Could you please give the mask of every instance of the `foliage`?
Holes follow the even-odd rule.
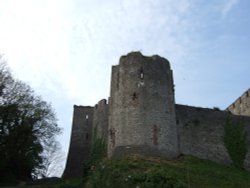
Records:
[[[158,169],[154,168],[147,171],[138,173],[138,172],[133,173],[129,173],[128,170],[118,168],[106,167],[102,165],[100,165],[97,170],[96,174],[92,177],[91,182],[93,188],[96,188],[101,187],[105,188],[122,187],[120,188],[134,187],[149,188],[154,187],[158,188],[173,187],[184,187],[184,184],[177,179],[173,176],[169,175],[166,170],[162,169]]]
[[[94,129],[93,134],[92,142],[91,159],[92,159],[94,163],[99,161],[103,159],[106,156],[107,148],[105,140],[102,138],[98,138],[97,136],[96,129]]]
[[[64,179],[52,177],[53,178],[48,178],[38,179],[34,181],[30,182],[26,182],[25,185],[19,187],[32,188],[82,188],[83,186],[83,182],[81,178]]]
[[[15,180],[25,180],[38,177],[44,167],[43,162],[46,157],[42,155],[44,148],[55,141],[55,135],[59,134],[60,130],[57,125],[55,114],[50,104],[44,101],[38,96],[36,96],[33,90],[29,86],[22,82],[13,78],[3,59],[0,56],[0,159],[1,157],[0,166],[0,182]]]
[[[177,179],[179,176],[174,176],[170,174],[167,168],[166,169],[162,168],[156,164],[150,164],[146,161],[140,160],[127,159],[129,160],[105,161],[101,162],[97,165],[96,169],[93,173],[89,180],[89,184],[87,184],[87,187],[92,188],[99,188],[97,187],[110,188],[117,187],[124,188],[135,187],[146,188],[157,187],[155,188],[168,187],[184,187],[185,184]]]
[[[212,108],[216,111],[220,111],[222,110],[218,107],[214,107]]]
[[[50,179],[45,179],[45,182],[37,182],[33,183],[33,187],[31,183],[30,186],[26,186],[26,187],[47,188],[78,188],[83,187],[82,185],[83,183],[81,178],[65,179],[67,180],[61,179],[54,179],[48,178]]]
[[[219,187],[223,188],[246,187],[250,187],[250,173],[246,171],[230,166],[221,165],[207,160],[203,160],[188,156],[181,157],[174,160],[166,160],[159,158],[136,156],[121,160],[107,160],[100,162],[89,178],[86,188],[92,188],[107,187],[111,188],[116,187],[125,188],[136,187],[140,188],[155,187],[157,188],[162,187],[199,187],[210,188]]]
[[[107,146],[105,140],[102,138],[98,138],[97,135],[96,128],[94,128],[93,132],[92,141],[91,152],[90,156],[90,160],[84,163],[84,169],[83,167],[84,172],[82,172],[86,175],[88,174],[91,169],[91,167],[95,167],[106,155],[107,150]]]
[[[246,134],[245,127],[243,123],[244,122],[240,122],[236,124],[235,124],[229,119],[227,119],[225,124],[224,127],[224,141],[225,147],[226,147],[231,159],[236,167],[243,168],[244,164],[245,157],[247,152],[247,147]]]
[[[165,187],[177,187],[208,188],[220,187],[221,188],[233,188],[237,187],[242,188],[246,188],[250,187],[250,173],[244,170],[230,166],[221,165],[207,160],[198,159],[190,156],[183,156],[174,160],[167,160],[159,158],[137,156],[133,156],[126,159],[120,160],[105,160],[98,163],[95,170],[90,173],[87,182],[83,185],[82,179],[59,179],[55,181],[39,182],[35,181],[36,184],[25,186],[28,188],[57,188],[68,187],[91,188],[95,187],[102,188],[108,187],[131,188],[144,188],[148,186],[155,187],[155,188],[160,187],[168,181],[169,185],[175,185]]]

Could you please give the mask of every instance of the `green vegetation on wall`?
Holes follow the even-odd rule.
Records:
[[[247,151],[247,147],[246,134],[245,127],[243,123],[243,122],[234,123],[229,119],[227,119],[225,124],[224,127],[224,144],[233,163],[233,165],[239,168],[243,168],[244,166],[244,162],[246,155]]]
[[[95,167],[100,161],[106,157],[107,150],[107,146],[105,140],[102,138],[97,138],[96,127],[93,132],[92,143],[91,149],[90,160],[85,163],[84,166],[84,174],[88,174],[88,172],[92,169],[90,168],[95,168]]]
[[[95,138],[93,144],[93,146],[91,152],[91,158],[94,163],[95,163],[103,159],[106,155],[106,142],[105,144],[104,139],[100,138]]]

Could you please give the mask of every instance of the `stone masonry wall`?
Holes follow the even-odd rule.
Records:
[[[236,115],[241,115],[250,116],[250,90],[249,88],[246,92],[233,103],[227,108],[227,110]]]
[[[194,107],[187,106],[181,105],[176,105],[176,118],[177,124],[179,128],[179,135],[180,149],[181,153],[187,155],[192,155],[204,159],[212,160],[213,161],[226,164],[231,163],[231,161],[224,144],[223,138],[224,134],[224,125],[228,117],[235,122],[243,121],[245,125],[247,133],[248,147],[249,147],[247,156],[245,162],[245,167],[250,170],[250,117],[243,116],[239,116],[231,115],[231,113],[224,111],[220,111],[211,109]]]
[[[132,153],[154,156],[160,156],[169,158],[178,156],[179,154],[192,155],[204,159],[226,164],[232,163],[223,142],[224,130],[224,125],[228,117],[235,122],[243,121],[247,132],[248,151],[245,162],[246,169],[250,170],[250,116],[250,97],[250,89],[245,93],[224,111],[219,110],[179,105],[175,105],[174,92],[173,77],[169,62],[167,60],[156,55],[151,57],[144,56],[139,52],[133,52],[120,58],[119,65],[112,66],[112,71],[109,103],[104,99],[98,102],[95,107],[74,105],[73,123],[69,151],[66,166],[63,177],[67,178],[74,177],[81,177],[83,172],[83,163],[88,160],[90,156],[93,132],[96,133],[97,138],[102,138],[107,141],[108,155],[109,158],[120,158]]]
[[[112,68],[111,92],[109,106],[110,104],[109,119],[109,130],[108,153],[109,157],[116,157],[123,156],[127,153],[138,153],[152,155],[160,155],[168,157],[173,157],[178,155],[177,129],[175,122],[174,94],[173,87],[172,72],[170,68],[169,62],[165,59],[158,56],[146,57],[138,52],[134,52],[122,57],[121,57],[119,65]]]
[[[93,107],[85,106],[78,106],[74,105],[73,120],[70,145],[68,155],[67,161],[65,169],[63,176],[64,178],[81,177],[83,173],[83,163],[88,160],[90,156],[91,142],[92,131],[93,115]]]
[[[107,103],[106,99],[102,99],[104,100],[99,101],[97,105],[95,105],[94,109],[93,126],[93,135],[96,134],[96,137],[99,138],[100,138],[107,142],[108,126],[108,113],[109,107]]]

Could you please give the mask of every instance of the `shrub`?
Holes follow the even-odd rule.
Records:
[[[133,165],[129,164],[129,162],[119,161],[121,162],[103,162],[98,165],[94,173],[92,174],[89,187],[94,188],[100,188],[98,187],[107,188],[116,188],[114,187],[125,188],[135,187],[142,188],[153,188],[151,187],[158,188],[181,188],[186,186],[183,182],[172,175],[169,174],[168,171],[162,168],[150,168],[142,173],[140,167],[141,166]]]

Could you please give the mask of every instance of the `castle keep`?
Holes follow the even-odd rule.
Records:
[[[109,102],[109,132],[112,133],[108,135],[108,157],[124,155],[124,153],[139,152],[143,154],[155,154],[170,157],[174,157],[179,155],[179,151],[177,137],[177,128],[175,118],[175,104],[173,86],[172,72],[168,61],[158,56],[149,57],[145,57],[138,53],[133,53],[121,58],[119,65],[112,67],[111,92]]]
[[[191,155],[204,159],[208,159],[217,162],[227,164],[231,162],[230,158],[223,142],[224,128],[225,121],[229,118],[234,122],[243,121],[247,134],[247,142],[250,143],[250,110],[250,90],[246,91],[236,102],[229,106],[226,111],[211,109],[187,106],[175,104],[174,93],[173,75],[168,60],[156,55],[151,57],[145,57],[139,52],[133,52],[121,57],[118,65],[112,67],[112,72],[110,94],[108,102],[104,99],[100,101],[94,107],[86,106],[74,106],[73,122],[70,145],[64,177],[74,177],[81,176],[83,172],[83,163],[89,159],[91,148],[91,141],[94,133],[97,138],[101,138],[107,145],[107,158],[120,158],[132,154],[138,154],[171,158],[179,156],[180,154]],[[250,147],[244,163],[246,169],[250,169]]]

